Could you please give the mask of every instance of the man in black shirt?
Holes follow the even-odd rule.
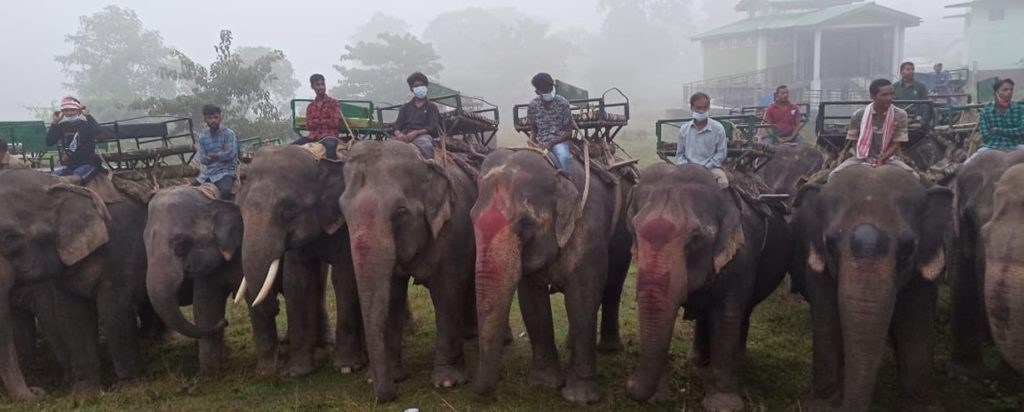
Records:
[[[55,175],[67,177],[72,183],[84,185],[100,170],[101,166],[100,158],[96,154],[96,140],[103,131],[96,120],[91,116],[86,108],[74,97],[65,97],[62,102],[60,112],[54,114],[50,128],[47,133],[46,142],[49,147],[60,143],[63,149],[61,156],[63,167],[55,171]]]
[[[433,136],[437,132],[440,122],[440,115],[437,105],[427,100],[428,80],[424,74],[417,72],[409,76],[407,80],[408,85],[414,96],[411,100],[402,106],[399,112],[398,117],[394,124],[394,136],[396,140],[413,144],[418,147],[425,159],[433,159],[434,155]]]

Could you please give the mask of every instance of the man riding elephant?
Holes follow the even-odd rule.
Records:
[[[693,120],[679,129],[676,159],[676,165],[691,164],[696,164],[707,168],[715,177],[720,187],[725,188],[729,186],[728,174],[721,168],[727,156],[728,139],[721,123],[709,118],[710,102],[710,97],[702,91],[690,96],[690,103],[693,114]]]
[[[56,175],[64,177],[73,184],[85,185],[101,170],[101,160],[96,153],[96,140],[102,133],[102,129],[94,117],[90,115],[88,109],[80,103],[78,99],[69,96],[63,99],[60,108],[60,112],[54,114],[51,125],[46,137],[47,146],[62,144],[61,162],[64,166],[55,171]]]
[[[868,88],[873,101],[864,108],[858,110],[853,114],[847,134],[848,143],[844,153],[852,145],[856,150],[854,156],[846,160],[831,172],[830,178],[848,167],[861,165],[873,167],[890,164],[905,170],[917,176],[916,171],[908,165],[896,157],[901,152],[901,144],[910,141],[907,131],[908,123],[907,112],[892,104],[894,88],[891,82],[885,79],[876,79]]]

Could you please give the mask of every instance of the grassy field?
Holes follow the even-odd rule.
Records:
[[[429,379],[435,330],[432,309],[426,289],[414,285],[409,292],[416,320],[404,337],[404,360],[411,377],[399,385],[400,398],[392,404],[376,405],[362,373],[342,375],[330,368],[330,350],[318,351],[320,367],[313,375],[293,379],[262,377],[254,373],[254,349],[244,308],[230,305],[228,336],[231,353],[227,370],[215,376],[199,376],[193,341],[179,336],[167,343],[147,343],[146,352],[151,377],[142,384],[121,388],[88,400],[75,401],[54,381],[46,385],[49,394],[44,402],[33,405],[2,404],[1,410],[115,410],[200,411],[291,410],[399,411],[414,407],[424,411],[519,411],[580,410],[605,411],[677,410],[689,411],[700,410],[702,370],[684,362],[692,335],[692,323],[679,320],[673,345],[671,379],[675,400],[658,404],[640,404],[625,397],[624,381],[635,366],[637,354],[635,278],[631,275],[624,293],[622,308],[623,338],[627,348],[623,353],[598,356],[599,381],[604,397],[600,403],[584,409],[565,404],[557,391],[527,387],[526,381],[530,357],[529,343],[515,303],[511,323],[516,340],[506,350],[503,380],[495,397],[486,400],[474,394],[470,388],[438,389],[431,387]],[[811,382],[809,312],[805,303],[780,290],[755,310],[746,358],[741,369],[742,390],[750,411],[800,411]],[[948,411],[1009,411],[1021,399],[1019,381],[999,386],[960,381],[946,377],[943,371],[948,347],[948,313],[945,299],[939,314],[940,334],[935,382]],[[884,411],[899,398],[894,363],[887,355],[876,397],[876,410]],[[553,295],[555,322],[565,363],[567,358],[564,343],[567,327],[561,295]],[[476,357],[476,341],[467,341],[468,361],[474,366]]]
[[[261,377],[254,373],[255,354],[245,308],[230,304],[228,336],[231,353],[226,371],[214,376],[199,376],[194,342],[180,336],[167,343],[147,343],[146,352],[150,377],[146,382],[80,401],[72,400],[59,382],[43,381],[49,393],[45,401],[34,405],[13,405],[0,402],[0,410],[34,410],[51,411],[78,410],[237,411],[249,410],[296,411],[338,410],[351,411],[401,411],[411,407],[426,411],[526,411],[581,410],[595,411],[700,410],[702,370],[684,362],[692,336],[692,323],[679,320],[673,345],[671,379],[675,400],[659,404],[637,403],[625,397],[625,380],[635,366],[638,346],[634,275],[630,275],[623,296],[621,317],[625,352],[598,356],[598,374],[604,397],[600,403],[583,409],[566,404],[555,390],[529,388],[526,383],[530,359],[529,344],[517,305],[513,304],[511,323],[515,339],[506,351],[503,379],[494,398],[480,398],[469,388],[435,389],[429,381],[435,330],[432,309],[426,289],[414,285],[409,293],[416,320],[404,337],[404,360],[411,377],[399,385],[400,397],[396,402],[377,406],[363,374],[341,375],[330,368],[330,349],[317,352],[321,367],[312,375],[294,379]],[[811,383],[811,346],[808,305],[780,290],[755,310],[746,358],[741,369],[742,391],[750,411],[801,411]],[[935,386],[948,411],[1008,411],[1024,400],[1019,379],[999,386],[962,381],[947,377],[944,371],[949,348],[948,295],[944,289],[938,317],[939,338],[935,368]],[[895,365],[887,354],[876,396],[876,410],[885,411],[899,399]],[[657,161],[652,140],[620,139],[624,149],[647,165]],[[568,357],[564,342],[567,326],[561,295],[553,295],[553,312],[564,364]],[[470,368],[476,361],[476,341],[466,342]],[[284,314],[278,319],[284,329]]]

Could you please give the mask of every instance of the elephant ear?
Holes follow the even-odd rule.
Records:
[[[825,269],[825,261],[822,254],[822,231],[820,227],[820,220],[817,215],[819,197],[822,186],[815,184],[806,184],[799,189],[794,204],[795,212],[792,221],[792,225],[797,231],[797,242],[804,242],[807,252],[807,267],[814,273],[823,273]]]
[[[218,204],[214,212],[214,235],[216,244],[225,261],[230,261],[240,249],[243,236],[243,223],[240,211],[235,205],[226,202],[216,201]]]
[[[444,225],[451,219],[454,188],[454,184],[443,166],[433,161],[424,161],[431,173],[427,180],[425,199],[425,205],[424,215],[430,227],[433,239],[437,239]]]
[[[64,183],[60,183],[49,187],[47,191],[54,201],[56,214],[53,221],[57,223],[57,237],[56,242],[60,259],[66,266],[72,266],[80,261],[108,242],[108,233],[107,224],[110,220],[109,212],[102,200],[93,192],[85,188]]]
[[[727,202],[725,208],[725,214],[722,218],[715,243],[714,264],[714,268],[715,274],[719,274],[732,260],[745,243],[745,238],[741,221],[741,214],[740,205],[736,203]]]
[[[921,222],[917,255],[917,264],[923,276],[929,280],[934,280],[942,273],[945,266],[945,258],[943,250],[943,243],[949,228],[950,222],[954,217],[952,213],[953,207],[953,194],[949,189],[941,187],[935,187],[928,190],[926,194],[926,206]]]
[[[344,191],[345,186],[344,177],[344,161],[333,162],[321,161],[319,164],[321,168],[321,173],[319,179],[319,192],[317,212],[323,231],[329,235],[332,235],[345,225],[345,219],[340,206],[339,200]]]
[[[566,177],[562,175],[555,175],[554,177],[557,181],[558,189],[554,195],[556,203],[555,226],[555,230],[556,240],[559,248],[564,248],[576,228],[576,224],[582,214],[582,210],[579,206],[581,195],[574,184]]]

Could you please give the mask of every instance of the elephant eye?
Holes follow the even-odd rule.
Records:
[[[24,245],[24,236],[19,233],[9,229],[8,231],[0,232],[0,253],[7,255],[13,254],[21,250]]]
[[[183,236],[179,236],[171,239],[170,245],[176,256],[180,257],[186,255],[191,247],[192,240],[187,237]]]
[[[285,222],[289,222],[295,219],[299,214],[299,210],[298,206],[293,203],[287,203],[281,206],[280,213],[281,220]]]
[[[685,246],[686,251],[690,254],[696,253],[696,252],[701,250],[707,244],[708,240],[707,236],[705,234],[698,232],[694,232],[690,237]]]

